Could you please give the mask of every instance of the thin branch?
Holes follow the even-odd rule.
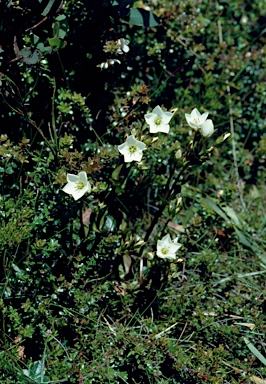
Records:
[[[47,16],[43,18],[40,22],[25,30],[25,32],[27,32],[35,28],[36,28],[45,21],[46,21],[48,17]]]

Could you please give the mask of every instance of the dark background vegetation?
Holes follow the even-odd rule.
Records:
[[[1,264],[0,300],[2,332],[0,338],[0,382],[4,384],[42,382],[93,383],[238,383],[265,382],[266,368],[245,344],[244,336],[265,356],[265,145],[265,5],[262,0],[206,1],[111,1],[32,1],[0,1],[0,135],[0,242]],[[213,155],[204,164],[192,167],[182,190],[183,202],[181,211],[171,219],[170,234],[179,234],[176,228],[181,227],[181,263],[146,262],[146,278],[140,283],[138,279],[138,251],[133,242],[134,228],[139,228],[139,236],[144,237],[143,225],[147,227],[156,211],[161,189],[175,163],[173,151],[179,141],[182,149],[190,141],[184,115],[196,107],[202,112],[209,111],[215,125],[215,137],[231,131],[231,139],[214,148]],[[120,161],[116,147],[133,128],[143,128],[143,115],[157,106],[178,109],[169,135],[162,144],[147,152],[148,169],[122,170],[120,181],[110,177]],[[87,198],[85,205],[75,203],[62,193],[66,173],[77,173],[81,168],[87,171],[96,192]],[[111,57],[103,50],[106,41],[128,38],[130,50],[127,54],[112,56],[122,62],[102,70],[97,66]],[[129,11],[134,5],[159,17],[155,27],[130,23]],[[67,29],[63,38],[57,36],[54,26],[59,15],[66,15]],[[92,209],[85,242],[83,225],[79,222],[80,210]],[[22,51],[25,47],[40,56],[30,65]],[[122,256],[129,253],[134,263],[126,276]],[[153,253],[157,237],[155,232],[148,245]],[[106,228],[108,216],[116,230]],[[49,44],[51,38],[57,39],[58,47]],[[129,174],[126,190],[121,186]],[[164,228],[163,216],[157,230]],[[41,41],[46,49],[41,51],[38,45]]]

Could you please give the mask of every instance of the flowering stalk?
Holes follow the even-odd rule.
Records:
[[[153,219],[146,233],[144,240],[144,242],[147,242],[154,228],[168,203],[168,199],[172,197],[178,184],[177,184],[180,180],[180,178],[188,167],[189,167],[190,163],[191,162],[187,162],[179,173],[174,182],[171,188],[166,191],[165,198],[166,201],[161,203],[161,205],[155,214]],[[171,178],[169,178],[168,185],[170,184],[171,180]]]

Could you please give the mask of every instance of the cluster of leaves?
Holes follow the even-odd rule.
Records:
[[[135,1],[123,0],[84,1],[22,0],[18,2],[0,2],[0,15],[2,28],[0,57],[1,125],[0,148],[0,240],[1,264],[0,300],[1,318],[0,382],[4,384],[49,382],[92,383],[232,383],[265,382],[265,329],[265,202],[263,181],[265,154],[261,108],[265,99],[264,77],[265,49],[263,1],[255,0],[250,4],[242,0],[214,2],[185,0],[179,3],[166,0]],[[231,130],[233,140],[220,145],[213,137],[207,143],[190,133],[184,116],[195,107],[212,113],[217,136]],[[160,134],[156,140],[146,134],[144,115],[159,104],[165,109],[177,108],[169,134]],[[92,189],[84,202],[75,202],[61,191],[67,173],[88,173]],[[134,131],[148,146],[141,162],[125,166],[117,148]],[[156,240],[164,233],[180,236],[182,246],[175,262],[169,263],[155,258]],[[128,41],[128,49],[118,51],[117,41]],[[189,172],[181,171],[188,160]],[[183,155],[181,159],[175,156],[180,149]],[[239,200],[239,192],[246,203]]]

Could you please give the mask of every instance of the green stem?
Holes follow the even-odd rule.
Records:
[[[83,203],[81,200],[80,205],[80,213],[79,211],[80,215],[80,236],[83,240],[84,241],[86,237],[85,232],[84,226],[83,223]]]
[[[151,224],[146,233],[144,240],[144,242],[147,242],[151,234],[159,219],[168,203],[168,201],[166,202],[162,202],[160,207],[156,213],[153,219]],[[175,191],[175,188],[177,184],[180,180],[180,178],[183,174],[190,164],[189,162],[184,165],[184,166],[177,176],[171,188],[166,192],[165,199],[167,200],[171,197],[172,197]]]

